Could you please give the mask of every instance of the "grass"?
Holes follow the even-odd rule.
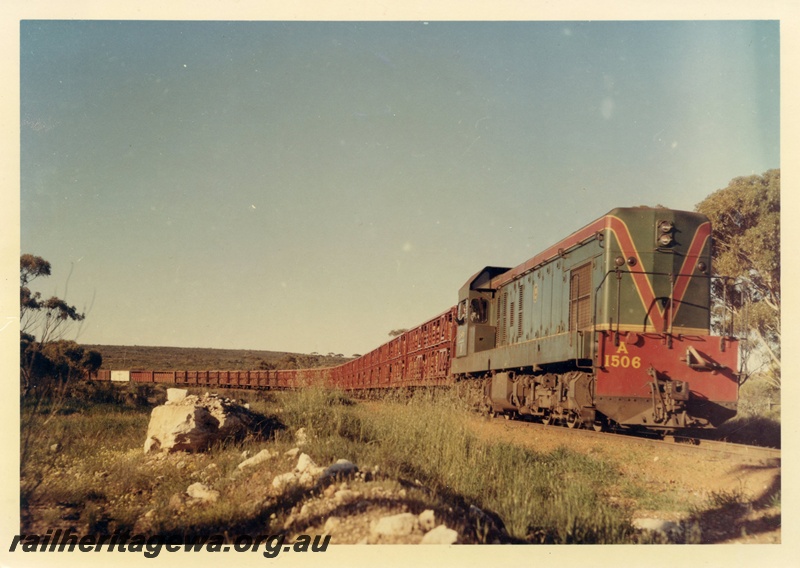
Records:
[[[572,543],[577,542],[625,542],[631,533],[624,511],[609,504],[605,490],[618,476],[617,469],[604,461],[561,449],[548,453],[539,453],[514,446],[479,441],[466,427],[467,412],[462,401],[446,393],[419,392],[407,400],[386,401],[379,408],[342,404],[340,395],[310,389],[286,398],[283,416],[287,423],[305,427],[312,435],[311,451],[327,459],[345,457],[357,463],[380,464],[381,471],[421,486],[446,501],[472,504],[499,517],[512,538],[528,542]]]
[[[295,444],[295,430],[305,427],[309,440],[303,450],[321,465],[343,458],[353,461],[364,471],[379,471],[374,480],[394,489],[402,487],[411,508],[434,508],[437,512],[459,511],[460,530],[477,542],[497,538],[496,526],[504,526],[507,541],[534,543],[627,543],[643,541],[631,527],[630,512],[635,509],[680,511],[687,506],[678,493],[652,492],[644,483],[622,475],[620,464],[600,455],[591,456],[560,448],[547,453],[478,439],[467,427],[470,408],[451,391],[421,391],[388,397],[377,404],[355,403],[342,393],[313,388],[292,392],[230,391],[226,396],[247,398],[252,410],[284,426],[271,432],[266,439],[254,436],[241,441],[217,445],[205,453],[144,456],[143,445],[151,408],[165,399],[163,388],[103,385],[78,389],[58,407],[23,405],[23,434],[33,431],[22,467],[21,499],[24,531],[73,527],[83,532],[113,533],[118,530],[160,535],[279,534],[308,496],[308,491],[277,493],[270,487],[273,477],[292,469],[294,463],[281,455]],[[186,487],[199,480],[222,494],[217,503],[198,506],[185,497]],[[251,456],[267,446],[282,456],[251,470],[237,470],[246,450]],[[695,511],[699,519],[703,510],[727,509],[742,501],[742,495],[717,494]],[[481,514],[461,514],[477,506]],[[780,504],[779,488],[772,499]]]

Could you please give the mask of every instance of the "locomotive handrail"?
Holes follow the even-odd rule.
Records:
[[[675,279],[679,277],[698,278],[704,278],[710,280],[734,281],[734,287],[739,283],[733,277],[707,274],[685,273],[673,273],[637,270],[622,270],[620,266],[607,271],[595,289],[592,310],[592,332],[597,333],[597,315],[598,295],[605,284],[609,275],[616,274],[620,281],[623,273],[659,276],[666,276],[670,278],[669,317],[664,323],[666,328],[661,332],[669,336],[673,335],[673,325],[672,316],[674,312],[673,308]],[[727,287],[723,287],[722,307],[723,311],[722,332],[729,337],[736,337],[733,328],[734,320],[732,315],[729,329],[727,323]],[[613,330],[614,324],[613,318],[609,322],[609,331],[615,332],[614,341],[616,346],[619,342],[620,320],[619,314],[620,306],[620,288],[618,284],[616,308],[617,329]],[[599,366],[594,363],[596,355],[596,341],[591,342],[591,355],[594,369]],[[648,315],[651,308],[651,305],[648,309]]]

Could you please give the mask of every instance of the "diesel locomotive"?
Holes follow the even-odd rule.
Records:
[[[615,209],[515,268],[487,267],[470,277],[458,292],[458,304],[361,357],[334,368],[271,371],[131,371],[115,374],[116,380],[169,383],[189,386],[263,388],[299,388],[312,382],[349,391],[444,385],[466,381],[480,386],[486,411],[573,427],[669,430],[715,427],[736,414],[739,382],[739,343],[731,334],[712,335],[711,260],[711,225],[702,214],[659,208],[636,207]],[[99,371],[93,378],[112,381],[113,371]]]
[[[459,291],[455,350],[451,370],[456,379],[475,378],[485,380],[485,401],[490,410],[599,429],[609,425],[663,429],[714,427],[737,413],[739,346],[734,336],[711,336],[711,225],[703,215],[666,208],[617,208],[519,266],[513,269],[488,267],[471,277]]]

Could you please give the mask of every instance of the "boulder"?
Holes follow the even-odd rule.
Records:
[[[226,398],[206,394],[201,397],[194,395],[186,395],[184,389],[169,389],[167,403],[153,409],[144,446],[145,453],[160,451],[204,451],[214,442],[230,438],[241,437],[257,424],[258,418],[255,414],[238,404]]]
[[[208,447],[212,438],[217,431],[219,423],[204,407],[172,406],[164,405],[153,409],[144,446],[144,453],[156,451],[201,451]]]
[[[169,388],[166,390],[167,398],[167,404],[176,404],[182,401],[188,395],[188,391],[185,389]]]
[[[424,535],[420,543],[421,544],[443,544],[447,545],[456,543],[458,539],[458,532],[443,525],[439,525],[439,526],[431,530]]]

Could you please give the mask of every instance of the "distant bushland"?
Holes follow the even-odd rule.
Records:
[[[239,370],[283,369],[325,367],[339,365],[351,359],[337,355],[301,354],[277,351],[199,348],[140,346],[87,345],[87,347],[102,354],[102,369],[127,370],[133,369],[158,370]]]

